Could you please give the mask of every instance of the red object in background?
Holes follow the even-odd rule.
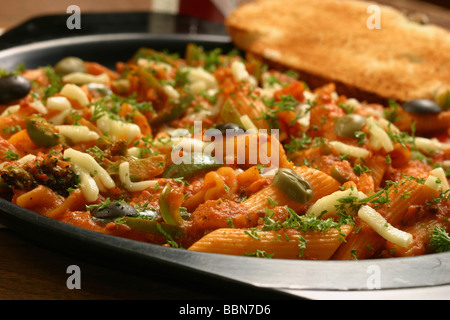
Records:
[[[209,0],[180,0],[179,5],[179,14],[190,16],[197,18],[206,20],[210,20],[220,22],[224,22],[224,17],[220,10]]]

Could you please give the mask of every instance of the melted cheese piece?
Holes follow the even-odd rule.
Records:
[[[259,130],[253,122],[248,115],[244,115],[240,117],[240,120],[242,124],[246,130],[254,130],[256,132]]]
[[[59,111],[58,113],[49,119],[49,123],[50,122],[56,125],[60,125],[64,123],[65,122],[65,118],[69,115],[72,109],[71,103],[70,102],[66,97],[62,96],[55,96],[47,99],[47,109],[51,111]]]
[[[135,192],[144,190],[150,187],[154,187],[158,182],[158,180],[149,180],[136,182],[132,182],[130,178],[129,162],[122,162],[119,166],[119,175],[121,183],[125,186],[126,189],[132,192]]]
[[[449,149],[450,145],[449,144],[440,142],[438,139],[434,138],[431,139],[422,137],[415,137],[414,142],[416,147],[421,151],[425,153],[430,155],[434,154],[439,153],[446,149]]]
[[[15,113],[20,109],[20,105],[16,104],[18,105],[13,105],[9,106],[4,110],[0,116],[3,117],[3,116],[7,116],[11,114]]]
[[[339,141],[332,141],[328,143],[335,148],[340,154],[344,155],[348,155],[357,158],[365,158],[369,156],[371,152],[366,149],[346,144]]]
[[[60,94],[70,99],[72,99],[79,102],[81,106],[86,106],[89,104],[89,100],[85,92],[78,86],[74,84],[70,84],[63,85],[65,86],[61,89]]]
[[[63,111],[69,109],[72,107],[70,102],[66,97],[62,96],[54,96],[48,98],[46,103],[49,110]]]
[[[141,131],[138,125],[132,123],[128,123],[112,119],[108,115],[104,115],[98,119],[96,123],[99,129],[104,133],[108,132],[112,136],[118,138],[124,138],[129,142],[141,136]]]
[[[16,161],[20,164],[24,164],[28,162],[36,159],[36,156],[32,154],[28,154],[21,158],[17,160]],[[6,165],[10,163],[10,161],[6,161],[1,163],[0,164],[0,169],[3,169]]]
[[[429,172],[431,173],[430,174],[423,185],[425,185],[429,187],[438,192],[444,192],[450,188],[446,175],[443,169],[441,168],[436,168]]]
[[[172,73],[173,67],[169,64],[161,61],[149,60],[144,58],[140,58],[137,60],[137,64],[142,67],[146,68],[155,69],[162,69],[166,71],[168,73]]]
[[[180,98],[180,94],[179,93],[175,88],[170,85],[166,84],[167,85],[163,85],[163,89],[164,93],[168,96],[168,98],[173,100],[176,102],[178,102]]]
[[[99,183],[101,188],[109,189],[115,187],[115,183],[107,171],[98,164],[93,157],[88,154],[69,148],[64,151],[64,158],[67,158],[72,164],[74,172],[80,177],[80,187],[84,196],[85,196],[88,201],[93,202],[98,198],[99,192]]]
[[[337,191],[327,196],[323,197],[318,200],[307,210],[307,215],[312,213],[316,216],[326,217],[328,215],[333,215],[337,214],[337,208],[344,204],[344,203],[339,200],[345,198],[354,197],[356,201],[363,199],[367,197],[363,192],[359,191],[355,188],[351,189],[347,189],[342,191]]]
[[[73,143],[85,142],[88,141],[96,140],[100,137],[99,136],[96,132],[90,130],[87,126],[77,125],[58,125],[54,127],[56,127],[61,135],[68,139]]]
[[[264,72],[261,77],[262,81],[262,87],[258,88],[262,96],[266,97],[267,98],[271,98],[273,97],[275,92],[278,90],[282,89],[282,87],[280,83],[279,82],[271,81],[271,74],[268,72]]]
[[[29,106],[36,110],[38,113],[43,114],[47,114],[48,112],[47,108],[45,107],[41,101],[37,100],[35,100],[29,104]]]
[[[87,201],[92,202],[96,201],[98,197],[99,193],[99,189],[97,183],[93,177],[92,177],[88,171],[75,164],[72,164],[73,171],[78,175],[80,188],[83,194]]]
[[[393,144],[389,136],[379,123],[372,117],[367,117],[367,123],[369,134],[369,142],[373,149],[379,151],[382,147],[386,152],[390,152],[394,150]]]
[[[29,161],[35,160],[36,158],[36,156],[32,154],[29,154],[17,160],[20,164],[24,164],[28,162]]]
[[[236,60],[232,62],[231,67],[231,72],[235,81],[239,82],[242,81],[247,81],[252,85],[256,85],[257,83],[256,79],[247,72],[245,64],[240,61]]]
[[[202,91],[212,90],[215,92],[218,88],[218,83],[215,77],[211,73],[207,72],[204,68],[200,67],[185,67],[181,70],[187,72],[187,76],[189,83],[189,89],[195,93]]]
[[[93,83],[107,84],[110,80],[109,76],[105,73],[100,74],[98,75],[94,75],[86,73],[79,72],[76,72],[65,75],[62,79],[64,83],[72,83],[78,85]]]
[[[412,243],[413,239],[412,234],[408,233],[396,228],[389,224],[383,216],[370,206],[365,205],[360,208],[358,212],[358,216],[365,222],[381,236],[385,239],[389,241],[402,247],[408,247]]]

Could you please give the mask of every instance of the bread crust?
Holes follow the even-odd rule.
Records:
[[[225,22],[229,34],[237,47],[259,57],[272,66],[277,65],[284,68],[297,70],[304,81],[314,88],[333,81],[340,93],[371,102],[377,102],[392,99],[399,101],[405,101],[416,98],[424,98],[433,99],[437,91],[443,88],[450,88],[450,31],[434,25],[422,25],[411,21],[399,11],[391,7],[370,2],[354,0],[257,0],[239,7],[228,16]],[[367,21],[371,15],[367,10],[368,6],[376,4],[380,9],[381,29],[368,29]]]

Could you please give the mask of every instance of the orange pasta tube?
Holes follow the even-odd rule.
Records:
[[[34,211],[43,215],[47,210],[56,208],[64,202],[64,198],[60,196],[50,189],[40,184],[39,186],[27,192],[22,194],[16,198],[16,204],[21,207]]]
[[[400,107],[395,111],[398,113],[396,118],[398,118],[394,122],[395,126],[402,131],[409,131],[414,123],[416,127],[416,133],[424,134],[429,133],[437,132],[448,128],[448,124],[450,120],[450,111],[447,110],[439,113],[425,114],[417,114],[411,113],[404,111]]]
[[[254,166],[237,175],[237,181],[240,187],[247,187],[256,181],[257,181],[263,178],[259,171],[257,167],[258,166]]]
[[[359,260],[369,258],[380,253],[387,241],[378,234],[367,224],[357,218],[355,225],[351,233],[346,237],[346,241],[335,252],[331,259],[334,260],[352,260],[356,259]]]
[[[274,231],[264,231],[257,229],[244,229],[224,228],[218,229],[206,235],[198,241],[188,248],[189,250],[234,255],[251,255],[258,252],[264,252],[274,258],[291,259],[328,260],[340,245],[347,234],[351,231],[352,227],[348,225],[343,225],[340,231],[336,229],[331,229],[327,231],[311,231],[303,232],[293,229]]]
[[[247,199],[244,204],[252,210],[259,211],[263,210],[267,207],[269,198],[276,202],[279,205],[286,205],[295,211],[298,212],[306,211],[307,204],[302,204],[291,200],[285,195],[275,186],[271,184]],[[340,184],[339,182],[324,172],[304,166],[300,167],[295,167],[293,170],[308,180],[314,192],[314,198],[309,202],[312,203],[319,199],[336,191],[339,190]]]
[[[88,203],[81,190],[81,189],[77,188],[66,198],[62,204],[54,208],[43,213],[43,215],[51,218],[56,219],[60,218],[64,213],[68,212],[77,211],[81,211],[85,210],[86,206]]]
[[[236,192],[238,185],[236,174],[233,168],[229,167],[223,167],[215,171],[208,172],[205,176],[203,183],[203,187],[196,193],[192,196],[186,199],[183,204],[188,210],[193,210],[201,204],[208,200],[216,200],[222,198],[227,198],[227,194],[232,194]]]
[[[431,200],[433,196],[437,196],[436,191],[414,180],[409,179],[399,180],[398,186],[392,186],[388,194],[388,201],[379,208],[379,212],[383,214],[388,223],[401,229],[402,221],[410,206],[424,204],[427,200]],[[384,239],[365,223],[357,219],[354,231],[347,237],[346,242],[339,249],[332,259],[342,260],[357,259],[366,259],[379,254],[384,247],[386,242]]]
[[[283,146],[275,135],[271,135],[259,132],[260,133],[253,133],[228,137],[222,140],[216,141],[216,157],[221,158],[223,155],[224,163],[227,164],[235,164],[247,167],[258,165],[264,165],[267,167],[292,167],[292,163],[288,160]]]
[[[421,219],[414,224],[406,227],[403,230],[413,235],[413,241],[410,246],[404,248],[388,241],[386,244],[386,248],[389,253],[393,256],[397,257],[416,256],[425,254],[429,252],[428,244],[430,240],[430,235],[435,227],[446,227],[445,223],[438,220],[436,220],[434,216],[430,216],[425,219]]]
[[[267,108],[261,100],[257,99],[253,99],[247,94],[241,90],[234,90],[233,95],[229,95],[227,102],[231,104],[232,108],[233,108],[237,111],[239,115],[247,115],[252,121],[259,129],[268,129],[268,124],[266,120],[261,119],[261,115],[265,112]]]
[[[387,164],[386,163],[386,159],[384,156],[380,155],[374,155],[374,156],[367,159],[365,164],[370,170],[370,175],[371,175],[374,182],[374,187],[377,188],[379,187],[383,179],[386,169]]]
[[[405,214],[410,206],[423,204],[434,197],[438,197],[438,192],[431,188],[412,179],[405,179],[400,181],[397,187],[391,187],[389,194],[389,201],[380,208],[380,212],[385,212],[385,217],[388,222],[394,226],[398,226],[400,225]]]

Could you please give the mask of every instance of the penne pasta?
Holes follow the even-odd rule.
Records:
[[[302,232],[295,230],[264,231],[256,229],[242,229],[224,228],[218,229],[206,235],[189,247],[187,250],[236,255],[251,255],[258,252],[263,252],[273,258],[292,259],[328,260],[345,239],[346,235],[351,231],[352,227],[347,225],[341,227],[341,230],[332,229],[327,231],[312,231]]]
[[[244,203],[249,210],[258,211],[263,211],[267,205],[267,199],[269,198],[280,205],[285,205],[291,208],[297,212],[306,212],[308,204],[301,204],[287,198],[278,188],[273,185],[269,185],[257,193],[248,198]],[[340,185],[335,179],[321,171],[313,169],[304,166],[302,167],[295,167],[294,171],[304,177],[311,185],[314,192],[314,199],[310,202],[313,202],[338,190]]]
[[[49,188],[41,185],[31,190],[16,197],[15,202],[18,206],[31,210],[44,214],[48,210],[54,209],[63,203],[63,198],[55,193]]]
[[[386,240],[379,235],[376,231],[363,221],[358,218],[351,232],[346,238],[346,241],[338,248],[331,258],[333,260],[358,260],[369,259],[370,257],[377,256],[381,253],[385,246]]]
[[[450,229],[450,132],[449,111],[418,115],[403,109],[392,100],[387,106],[357,100],[340,94],[334,82],[312,89],[298,74],[265,66],[261,61],[189,44],[183,57],[148,48],[141,48],[125,62],[118,62],[113,70],[96,62],[84,62],[86,72],[62,76],[55,65],[1,75],[19,77],[31,83],[29,92],[13,101],[2,101],[0,108],[0,190],[2,197],[37,214],[100,233],[200,252],[281,259],[348,260],[405,257],[445,251],[450,247],[446,243]]]
[[[380,208],[380,212],[383,212],[387,221],[394,226],[400,226],[407,211],[410,206],[421,204],[433,199],[433,197],[438,197],[438,192],[421,183],[420,183],[413,179],[401,180],[396,186],[392,186],[389,191],[387,203],[383,204]]]

